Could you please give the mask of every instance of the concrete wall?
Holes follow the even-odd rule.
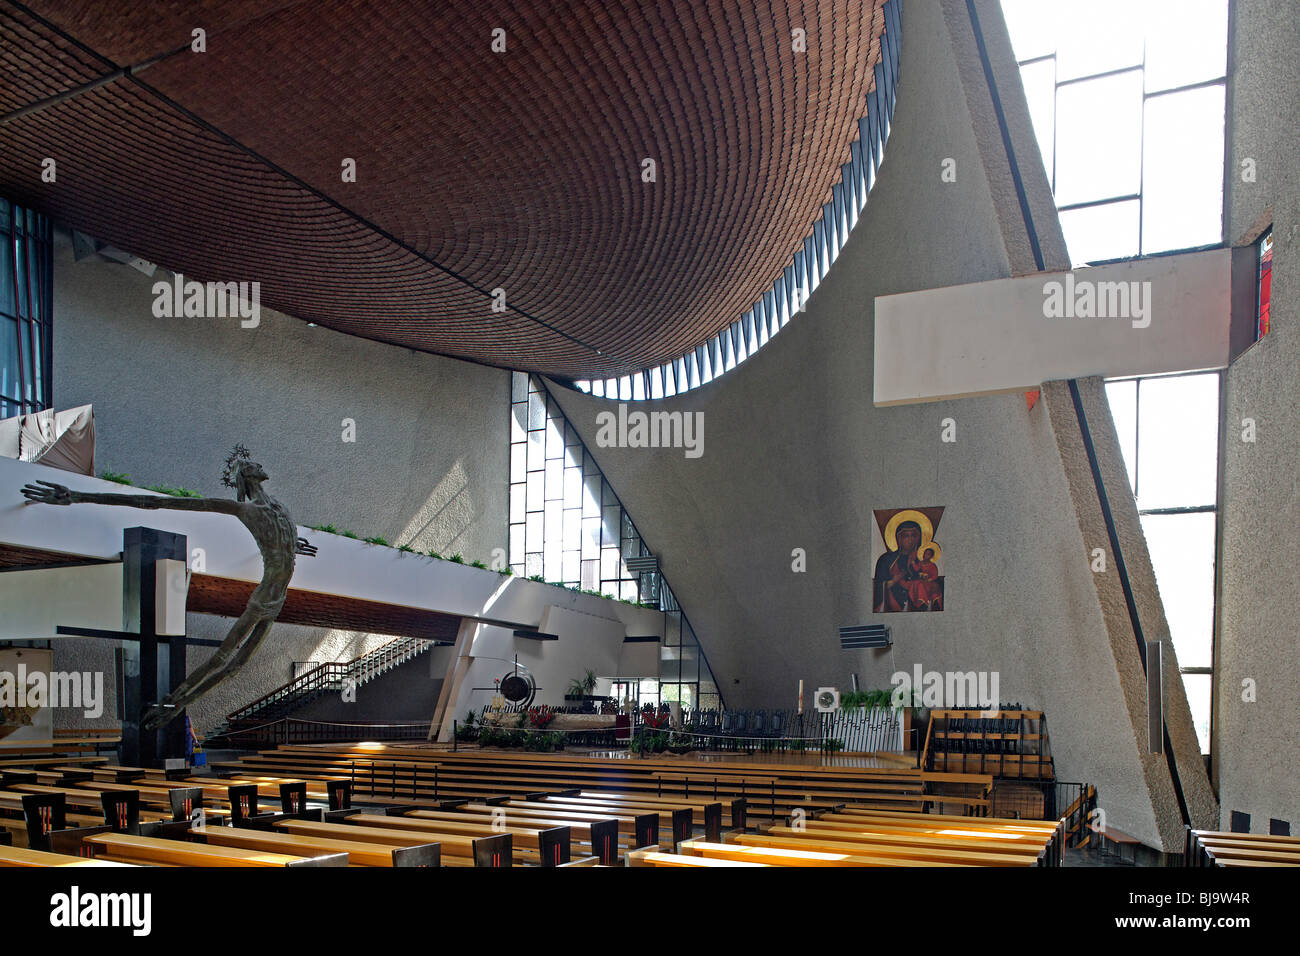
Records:
[[[569,391],[556,394],[661,562],[732,706],[793,706],[798,684],[847,686],[854,671],[866,687],[888,686],[891,673],[921,664],[925,671],[998,671],[1001,699],[1045,710],[1060,779],[1096,783],[1110,823],[1156,846],[1180,839],[1170,786],[1156,787],[1127,689],[1137,653],[1121,664],[1110,633],[1112,604],[1103,603],[1089,563],[1090,548],[1107,544],[1085,536],[1052,421],[1074,418],[1064,385],[1049,389],[1033,411],[1019,394],[880,409],[872,404],[874,297],[1034,271],[1034,264],[963,1],[909,0],[903,11],[902,75],[894,126],[883,166],[861,222],[805,312],[739,368],[697,391],[643,407],[704,413],[704,455],[688,460],[681,450],[599,448],[594,417],[614,403]],[[947,607],[942,613],[875,615],[871,603],[873,509],[939,505],[946,508],[936,539],[942,545]],[[1061,269],[1068,261],[996,3],[978,4],[1041,240]],[[868,621],[892,627],[892,651],[841,651],[836,628]],[[1115,475],[1123,471],[1108,412],[1094,403],[1089,412]],[[1160,601],[1149,569],[1137,579],[1158,614]],[[807,549],[807,572],[791,571],[794,548]],[[941,182],[941,163],[956,159],[956,183]],[[1206,820],[1208,781],[1193,810]],[[946,419],[956,422],[956,442],[941,440]],[[1101,391],[1095,379],[1084,388],[1091,403]]]
[[[1225,828],[1233,809],[1251,814],[1251,832],[1268,832],[1269,818],[1288,820],[1294,830],[1300,823],[1300,710],[1300,657],[1297,653],[1296,567],[1300,567],[1300,484],[1297,480],[1297,449],[1300,445],[1300,322],[1300,169],[1294,118],[1300,110],[1300,29],[1293,6],[1257,0],[1236,0],[1230,37],[1225,235],[1231,242],[1254,242],[1261,227],[1274,224],[1271,332],[1236,360],[1227,373],[1219,615],[1214,733],[1217,756],[1215,767]],[[1243,419],[1256,421],[1256,442],[1242,442]],[[1255,160],[1255,182],[1243,181],[1241,163]]]
[[[440,648],[431,650],[356,688],[355,700],[345,702],[336,694],[325,695],[303,706],[293,714],[294,718],[304,720],[355,722],[427,723],[441,688],[443,672],[432,669],[433,655]]]
[[[365,536],[382,535],[392,543],[490,561],[493,549],[507,545],[508,372],[345,336],[263,308],[258,328],[242,329],[238,319],[158,319],[152,315],[152,284],[171,275],[161,268],[152,279],[121,264],[92,260],[74,263],[67,235],[60,233],[54,258],[54,397],[57,408],[93,402],[97,423],[97,468],[128,473],[137,484],[176,484],[210,495],[231,495],[219,482],[223,461],[234,443],[244,443],[272,476],[268,488],[302,525],[330,523]],[[190,712],[198,728],[212,728],[230,711],[289,680],[292,660],[348,660],[389,638],[278,624],[272,637],[244,671],[214,690]],[[61,667],[84,669],[111,663],[111,642],[79,641],[60,646]],[[223,639],[229,620],[190,614],[189,634],[197,638]],[[341,441],[345,417],[356,421],[356,442]],[[207,651],[195,648],[191,659],[202,660]]]

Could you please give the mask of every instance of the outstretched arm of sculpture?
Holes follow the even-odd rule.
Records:
[[[236,489],[240,500],[123,494],[75,492],[60,484],[42,481],[22,487],[22,493],[28,502],[65,506],[80,503],[225,514],[238,518],[253,536],[263,559],[264,575],[242,613],[215,654],[196,669],[161,702],[149,708],[142,718],[142,726],[147,729],[159,728],[180,714],[185,707],[222,681],[247,660],[265,638],[284,603],[294,564],[293,554],[314,555],[317,549],[304,538],[295,538],[291,551],[285,533],[294,526],[291,518],[282,506],[261,489],[268,477],[259,464],[248,460],[247,450],[237,445],[228,462],[223,482]]]
[[[167,495],[153,495],[75,492],[63,485],[38,480],[35,484],[25,485],[20,491],[29,502],[56,505],[68,505],[82,503],[112,505],[154,510],[162,509],[198,512],[211,512],[234,515],[239,514],[243,507],[240,503],[223,499],[174,497]]]

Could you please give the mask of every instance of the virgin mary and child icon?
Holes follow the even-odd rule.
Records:
[[[944,604],[944,578],[938,566],[942,551],[933,538],[943,513],[944,507],[876,510],[874,514],[884,550],[876,560],[873,581],[873,611],[879,613],[913,611],[942,611]]]

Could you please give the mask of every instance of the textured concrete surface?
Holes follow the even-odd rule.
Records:
[[[55,257],[54,396],[57,407],[94,403],[97,429],[97,467],[129,474],[137,484],[180,485],[213,496],[233,495],[220,481],[223,460],[235,442],[246,444],[272,477],[267,487],[302,525],[332,523],[363,536],[382,535],[392,543],[489,561],[495,548],[507,545],[508,372],[345,336],[263,309],[258,328],[242,329],[237,319],[159,319],[152,316],[153,282],[171,275],[160,269],[153,279],[119,264],[95,261],[74,262],[67,236],[59,233]],[[211,728],[231,710],[289,680],[294,660],[349,660],[390,638],[279,624],[253,662],[202,700],[190,712],[197,728]],[[111,667],[111,642],[78,641],[59,646],[69,668]],[[230,620],[191,614],[188,626],[192,638],[223,639]],[[344,418],[356,421],[356,442],[342,442]],[[197,662],[210,651],[195,648],[190,657]]]
[[[430,671],[431,650],[354,689],[355,700],[345,702],[340,694],[323,695],[294,712],[293,717],[303,720],[354,722],[423,723],[426,728],[442,684],[442,673],[435,674]]]
[[[1231,242],[1254,242],[1259,227],[1274,223],[1271,332],[1237,358],[1227,373],[1221,544],[1221,584],[1216,659],[1218,673],[1214,718],[1217,781],[1225,829],[1234,810],[1251,814],[1251,832],[1267,833],[1270,817],[1290,821],[1294,833],[1300,824],[1300,660],[1297,650],[1297,569],[1300,565],[1300,483],[1297,453],[1300,443],[1300,328],[1296,318],[1300,300],[1300,147],[1295,117],[1300,114],[1300,27],[1294,5],[1237,0],[1230,46],[1225,235]],[[1242,441],[1243,419],[1255,421],[1256,442]],[[1256,181],[1243,181],[1242,161],[1255,160]],[[1247,680],[1254,685],[1253,702],[1247,700]]]
[[[1034,271],[1034,261],[962,0],[918,0],[904,8],[902,73],[895,125],[865,217],[803,314],[739,369],[698,390],[651,406],[704,413],[705,454],[689,461],[680,450],[595,448],[595,415],[611,403],[572,392],[556,393],[663,565],[732,706],[793,706],[800,677],[807,688],[847,685],[855,672],[865,687],[886,686],[896,670],[999,671],[1001,699],[1045,710],[1059,778],[1097,784],[1109,822],[1154,845],[1166,841],[1172,793],[1149,780],[1132,708],[1133,662],[1119,662],[1088,558],[1094,542],[1083,535],[1049,409],[1057,394],[1030,411],[1020,395],[887,408],[872,405],[872,304],[874,296]],[[872,614],[872,509],[930,505],[946,507],[936,539],[942,546],[947,610],[937,614]],[[1024,104],[995,3],[978,5],[1043,247],[1059,258],[1065,250]],[[889,651],[841,651],[836,628],[866,621],[890,625],[895,646]],[[1122,469],[1108,416],[1097,409],[1093,430],[1109,429],[1113,469]],[[807,572],[791,571],[793,548],[807,548]],[[956,183],[939,180],[945,157],[957,162]],[[940,440],[945,419],[956,424],[956,442]],[[1150,572],[1137,585],[1159,601]]]

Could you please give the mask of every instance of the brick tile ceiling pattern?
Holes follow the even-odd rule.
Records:
[[[837,181],[871,88],[884,22],[880,0],[584,0],[550,3],[492,0],[281,2],[210,0],[88,4],[81,0],[0,1],[0,193],[100,239],[201,281],[257,280],[263,304],[326,327],[383,342],[566,378],[615,377],[677,357],[738,318],[789,263]],[[125,67],[146,67],[50,104],[46,101]],[[188,49],[195,27],[206,30],[206,53]],[[55,183],[40,181],[45,157],[57,160]],[[357,182],[342,182],[343,159],[356,159]],[[657,182],[641,182],[645,157],[657,163]],[[490,50],[495,28],[506,30],[506,52]],[[490,310],[495,288],[506,290],[506,312]],[[794,52],[793,29],[806,30],[807,52]]]

